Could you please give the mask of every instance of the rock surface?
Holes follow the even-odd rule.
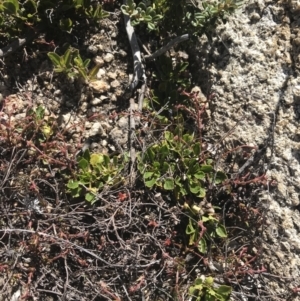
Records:
[[[199,84],[208,93],[207,82],[211,82],[211,91],[215,95],[209,102],[211,117],[209,135],[219,138],[226,136],[224,142],[229,149],[241,145],[255,146],[259,150],[266,150],[253,167],[260,167],[260,171],[267,173],[269,184],[277,182],[275,190],[265,188],[259,200],[268,210],[267,218],[269,226],[264,235],[262,260],[271,274],[263,289],[271,293],[270,300],[288,300],[292,289],[300,286],[300,259],[299,255],[300,235],[299,193],[300,189],[300,119],[300,80],[299,76],[300,58],[300,7],[298,1],[250,1],[246,2],[242,8],[224,24],[218,26],[216,37],[211,44],[204,38],[199,39],[198,52],[192,54],[191,60],[197,60],[199,66],[204,66],[208,69],[206,81],[202,80]],[[290,300],[300,300],[294,294]]]

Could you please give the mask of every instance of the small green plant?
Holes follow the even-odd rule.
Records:
[[[226,229],[223,224],[221,224],[219,220],[211,215],[202,215],[198,222],[195,218],[190,217],[188,225],[186,227],[186,233],[189,237],[189,245],[197,248],[200,253],[207,254],[207,241],[212,238],[227,238],[227,233]],[[184,207],[190,209],[188,210],[196,212],[202,210],[196,205],[190,207],[185,203]]]
[[[45,116],[45,108],[41,106],[38,106],[38,107],[34,109],[30,109],[27,114],[33,119],[33,121],[31,125],[32,131],[35,131],[37,135],[39,142],[44,142],[50,138],[53,134],[53,126],[54,120]]]
[[[207,159],[200,163],[201,153],[201,143],[197,142],[193,134],[186,133],[182,135],[182,131],[179,126],[175,131],[175,135],[167,130],[164,134],[164,138],[160,142],[149,147],[144,154],[139,154],[138,159],[138,168],[143,178],[145,185],[150,188],[155,187],[165,190],[170,190],[174,191],[175,196],[178,200],[184,196],[191,195],[201,198],[205,197],[206,191],[205,185],[214,179],[217,185],[227,178],[224,173],[219,171],[215,174],[212,164],[212,160]]]
[[[177,34],[188,33],[192,36],[196,37],[204,33],[206,33],[215,28],[216,21],[217,22],[224,19],[242,5],[242,1],[238,0],[231,0],[201,1],[196,1],[176,0],[178,1],[170,0],[151,0],[151,6],[155,9],[156,13],[162,15],[163,17],[157,29],[160,33],[164,35],[168,32],[176,32]]]
[[[222,1],[211,2],[205,1],[201,2],[203,9],[197,12],[195,9],[188,9],[184,18],[183,22],[190,23],[194,27],[199,29],[203,28],[214,21],[218,19],[222,19],[231,14],[242,5],[242,1],[228,0],[220,0]]]
[[[70,179],[67,184],[67,188],[73,197],[79,197],[85,194],[85,199],[89,202],[94,203],[97,199],[96,197],[98,192],[102,190],[107,184],[111,187],[115,187],[120,185],[124,182],[124,178],[121,176],[121,172],[124,168],[124,165],[128,158],[113,157],[112,159],[107,155],[99,153],[91,153],[87,149],[78,159],[77,166],[78,164],[78,170],[75,175],[75,179]]]
[[[80,77],[87,81],[90,81],[94,79],[100,67],[97,65],[88,72],[88,67],[90,63],[90,58],[83,61],[77,49],[68,48],[62,56],[60,56],[56,53],[50,52],[47,54],[50,59],[54,65],[54,71],[58,73],[65,73],[69,78]]]
[[[218,285],[218,286],[214,284],[214,279],[210,276],[203,279],[202,278],[197,278],[189,289],[189,294],[194,298],[196,298],[192,300],[199,301],[228,301],[230,297],[232,290],[233,289],[229,286],[223,285]]]
[[[153,30],[156,28],[157,24],[163,17],[163,16],[157,13],[155,7],[155,5],[151,5],[151,1],[146,0],[140,1],[138,5],[135,4],[133,0],[128,0],[126,5],[122,5],[121,8],[122,13],[129,16],[130,17],[132,26],[135,26],[141,23],[146,23],[149,30]]]
[[[21,1],[15,0],[5,0],[0,2],[0,22],[1,34],[9,38],[16,35],[23,34],[23,31],[29,27],[41,31],[51,31],[50,29],[54,30],[57,37],[59,32],[58,30],[70,33],[73,29],[76,23],[75,21],[83,17],[97,22],[102,19],[109,16],[109,14],[103,10],[101,5],[95,1],[85,0],[65,0],[61,1],[53,0],[44,1],[32,0]]]

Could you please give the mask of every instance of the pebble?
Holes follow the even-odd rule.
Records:
[[[87,50],[88,52],[95,55],[96,53],[97,55],[98,48],[96,46],[92,45],[90,45]]]
[[[102,101],[102,99],[98,98],[94,98],[91,102],[91,104],[95,106],[95,105],[99,105]]]
[[[127,52],[121,49],[118,53],[121,57],[126,57],[127,56]]]
[[[100,68],[97,73],[96,78],[99,79],[100,79],[104,77],[106,73],[105,69],[101,68]]]
[[[89,132],[90,137],[91,136],[94,136],[98,134],[104,134],[104,131],[102,127],[100,122],[97,122],[93,123],[93,124]]]
[[[117,73],[115,72],[108,72],[107,75],[109,78],[115,80],[117,77]]]
[[[124,129],[128,128],[128,118],[126,117],[121,117],[118,122],[119,127]]]
[[[110,87],[108,83],[106,81],[102,80],[96,80],[89,83],[89,84],[91,88],[92,88],[94,92],[99,93],[103,93],[108,91]]]
[[[107,63],[109,63],[113,61],[114,59],[114,55],[111,53],[107,53],[103,58],[103,60]]]
[[[96,64],[101,67],[104,65],[104,59],[103,61],[102,57],[98,56],[96,56],[93,60],[95,64]]]
[[[115,80],[110,83],[111,87],[116,88],[120,86],[120,82],[117,80]]]

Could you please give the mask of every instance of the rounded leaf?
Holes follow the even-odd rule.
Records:
[[[79,183],[81,182],[77,181],[70,180],[67,185],[67,188],[71,189],[75,189],[79,187]]]
[[[223,226],[225,225],[219,224],[218,225],[216,229],[216,233],[219,237],[224,238],[228,237],[227,236],[227,232],[225,227]]]
[[[165,190],[173,190],[175,187],[174,183],[174,179],[172,178],[167,178],[166,180],[165,178],[164,184],[163,186]]]
[[[207,244],[205,239],[203,238],[201,238],[198,244],[198,248],[199,252],[203,253],[207,253]]]

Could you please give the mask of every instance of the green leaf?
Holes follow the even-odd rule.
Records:
[[[173,190],[175,187],[174,183],[174,179],[170,178],[166,178],[164,182],[164,185],[163,186],[165,190]]]
[[[125,5],[121,5],[121,10],[123,14],[129,16],[129,10],[127,6]]]
[[[104,166],[109,168],[110,166],[110,157],[106,155],[103,155],[104,162]]]
[[[88,80],[88,76],[85,69],[83,68],[77,67],[79,68],[76,68],[78,72],[83,79]]]
[[[67,19],[62,19],[59,21],[59,25],[62,30],[67,32],[69,33],[71,32],[73,23],[71,19],[69,18],[65,18]]]
[[[83,67],[85,68],[89,68],[88,67],[91,61],[90,59],[86,59],[83,63]]]
[[[191,234],[195,233],[195,229],[193,225],[193,223],[191,219],[189,219],[189,223],[186,228],[186,233],[187,235],[191,235]]]
[[[101,5],[97,5],[97,6],[92,13],[92,17],[96,20],[100,20],[100,19],[108,17],[109,15],[108,13],[102,10],[102,6]]]
[[[66,69],[62,67],[58,67],[60,68],[54,68],[54,71],[57,73],[61,73],[66,71]]]
[[[85,200],[91,203],[95,200],[95,195],[89,192],[87,194],[86,192],[85,199]]]
[[[153,176],[154,172],[145,172],[143,176],[144,179],[148,179]]]
[[[84,64],[82,59],[80,55],[79,55],[75,57],[74,60],[75,63],[77,67],[79,67],[84,68]]]
[[[199,252],[204,253],[204,254],[207,253],[207,244],[205,239],[203,238],[205,237],[202,237],[199,242],[198,244],[198,248]]]
[[[12,15],[17,15],[17,13],[19,10],[19,5],[18,0],[6,0],[8,1],[4,1],[3,5],[4,11],[4,13]]]
[[[185,63],[181,63],[179,66],[179,72],[182,72],[186,70],[189,65],[189,63],[187,62],[183,62]],[[192,135],[192,140],[194,138]]]
[[[174,142],[174,136],[171,132],[167,131],[165,133],[165,139],[170,142]]]
[[[145,181],[145,183],[146,187],[151,188],[154,186],[157,180],[157,178],[154,178],[148,181]]]
[[[35,113],[37,120],[43,120],[45,115],[45,108],[41,106],[38,106],[35,111]]]
[[[80,180],[81,184],[82,184],[86,185],[95,180],[95,175],[88,170],[83,172],[80,175]]]
[[[160,15],[156,14],[158,15],[153,16],[152,20],[153,18],[153,22],[156,22],[162,19],[163,17],[164,16]]]
[[[201,147],[199,142],[196,143],[192,146],[193,150],[194,156],[199,157],[199,156],[201,152]]]
[[[205,173],[202,171],[198,171],[197,173],[193,174],[194,177],[199,180],[204,180],[205,178]]]
[[[166,173],[169,169],[169,163],[165,161],[164,161],[162,165],[161,172],[162,173]]]
[[[191,193],[196,194],[198,194],[200,190],[200,185],[197,183],[189,183],[189,188],[191,192]]]
[[[153,162],[153,166],[156,170],[160,170],[161,165],[160,162],[155,161]]]
[[[189,294],[196,297],[201,296],[199,297],[203,296],[204,291],[203,289],[204,287],[202,283],[200,283],[196,285],[195,284],[189,288]],[[196,301],[200,301],[200,298],[197,298]]]
[[[83,154],[82,156],[82,158],[86,159],[89,163],[90,162],[90,158],[91,158],[89,149],[86,149]],[[81,158],[81,157],[79,158],[80,160]]]
[[[81,195],[82,191],[82,187],[78,186],[80,187],[74,189],[70,189],[70,192],[73,197],[79,197]]]
[[[77,181],[70,180],[67,185],[67,188],[71,189],[75,189],[79,187],[79,183],[81,182]]]
[[[143,174],[146,168],[145,164],[144,164],[140,162],[141,163],[138,163],[137,167],[140,173]]]
[[[24,6],[26,10],[26,12],[28,12],[27,16],[29,17],[29,15],[32,16],[36,14],[37,10],[37,5],[35,1],[31,0],[27,0],[25,4],[24,5]]]
[[[214,282],[214,279],[210,276],[208,277],[206,277],[205,282],[205,284],[209,285],[207,286],[212,286]]]
[[[184,142],[185,141],[188,145],[189,147],[189,145],[193,140],[194,139],[193,135],[188,134],[184,134],[182,138]]]
[[[209,173],[213,171],[213,167],[210,165],[201,165],[200,169],[204,172],[207,173]]]
[[[219,221],[211,215],[207,215],[209,216],[202,216],[201,219],[203,222],[214,221]]]
[[[215,182],[216,184],[220,184],[221,183],[227,179],[227,177],[225,173],[221,171],[219,171],[216,173]]]
[[[47,54],[50,59],[54,65],[56,67],[57,67],[61,66],[60,61],[60,56],[57,54],[53,52],[50,52]]]
[[[97,65],[95,66],[94,66],[88,74],[89,79],[91,80],[95,78],[100,68],[100,67],[101,66]]]
[[[199,192],[197,196],[201,198],[204,198],[206,195],[206,190],[202,187],[201,186]]]
[[[140,2],[138,5],[138,9],[139,8],[144,11],[148,10],[147,9],[146,4],[144,2]]]
[[[225,227],[223,226],[225,225],[219,224],[218,225],[216,229],[216,233],[219,237],[224,238],[228,237],[227,236],[227,232]]]
[[[81,158],[78,163],[78,165],[82,170],[87,171],[89,167],[89,163],[86,159],[82,158]]]
[[[152,17],[150,15],[146,15],[145,17],[144,15],[144,21],[150,23],[152,21]]]
[[[159,153],[161,161],[162,160],[163,160],[169,155],[170,151],[167,145],[164,144],[160,149]]]
[[[146,151],[146,156],[144,157],[146,157],[148,161],[153,161],[155,157],[155,155],[154,150],[156,146],[155,145],[153,146]]]
[[[72,59],[72,55],[73,51],[72,48],[68,48],[65,52],[63,56],[64,65],[68,68],[70,68],[72,66],[71,63]]]
[[[232,288],[229,286],[224,285],[220,285],[216,290],[216,292],[220,295],[224,297],[224,300],[227,300],[227,297],[229,297],[232,291]]]

